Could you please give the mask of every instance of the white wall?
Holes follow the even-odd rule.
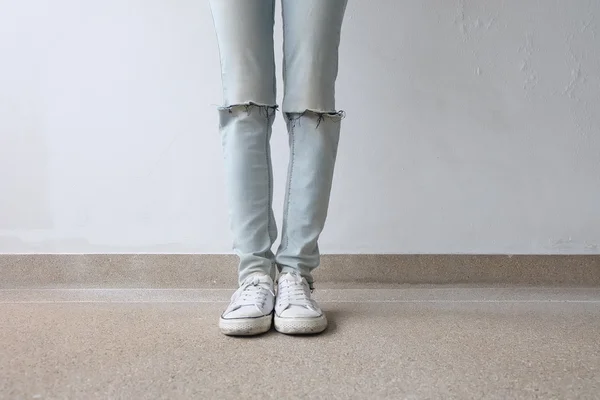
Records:
[[[322,238],[323,251],[349,253],[600,253],[600,1],[594,0],[377,0],[350,0],[343,32],[338,97],[339,106],[347,111],[328,226]],[[0,0],[0,252],[229,252],[230,247],[216,109],[221,97],[218,54],[207,0]],[[280,216],[287,155],[284,127],[280,117],[273,142],[277,182],[276,211]],[[277,53],[280,61],[280,24],[278,20]]]

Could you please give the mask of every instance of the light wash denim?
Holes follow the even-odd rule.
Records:
[[[275,277],[277,267],[283,272],[297,271],[312,284],[313,280],[311,273],[320,263],[318,241],[326,220],[343,113],[335,109],[335,85],[338,69],[338,53],[341,27],[347,0],[282,0],[284,40],[284,97],[282,109],[288,128],[290,153],[281,244],[275,255],[271,250],[278,234],[272,209],[273,185],[270,146],[273,120],[276,114],[276,83],[273,35],[275,0],[210,0],[220,53],[224,104],[219,111],[226,172],[226,181],[235,251],[240,259],[238,280],[243,281],[252,273],[263,272]]]

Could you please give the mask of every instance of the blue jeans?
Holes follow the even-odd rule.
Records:
[[[347,0],[282,0],[284,40],[284,97],[282,109],[288,128],[290,153],[281,244],[275,255],[271,250],[278,234],[272,209],[273,179],[269,144],[276,110],[276,83],[273,38],[275,0],[210,0],[220,52],[224,106],[219,109],[231,227],[234,238],[234,250],[240,259],[239,270],[240,283],[252,273],[260,272],[275,276],[277,266],[281,272],[298,272],[312,284],[312,272],[320,263],[318,240],[325,224],[343,113],[335,109],[335,85],[338,69],[338,53],[341,27]]]

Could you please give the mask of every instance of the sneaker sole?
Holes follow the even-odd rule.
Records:
[[[324,314],[319,317],[313,318],[282,318],[275,315],[274,322],[275,329],[280,333],[293,335],[314,334],[323,332],[327,327],[328,323]]]
[[[273,317],[273,313],[263,317],[255,318],[225,319],[221,317],[219,323],[220,330],[224,335],[233,336],[253,336],[265,333],[271,329]]]

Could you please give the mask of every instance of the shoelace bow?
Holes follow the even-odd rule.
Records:
[[[255,306],[259,312],[262,312],[261,308],[266,300],[269,293],[274,296],[274,292],[266,287],[264,283],[261,283],[259,279],[256,276],[254,279],[244,282],[240,288],[237,297],[234,301],[236,308],[244,306]]]
[[[310,299],[310,289],[304,284],[300,278],[295,277],[291,279],[285,279],[279,282],[279,291],[277,296],[279,301],[286,304],[286,308],[293,306],[298,306],[313,309],[313,305]]]

